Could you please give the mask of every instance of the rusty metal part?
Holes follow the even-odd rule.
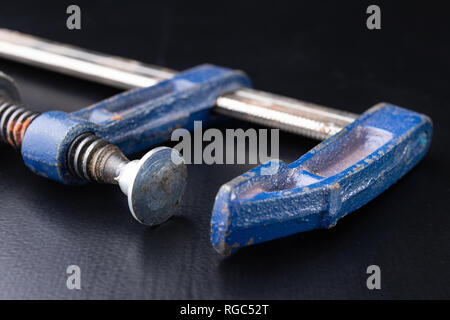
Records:
[[[102,54],[42,39],[36,37],[5,29],[0,29],[0,56],[13,60],[29,64],[124,89],[150,86],[177,75],[176,71],[145,64],[132,60]],[[294,133],[318,139],[325,139],[333,135],[356,119],[358,115],[280,96],[250,89],[243,88],[218,98],[212,111],[266,126],[278,128]]]
[[[343,111],[329,108],[285,97],[248,88],[245,88],[222,96],[218,98],[216,104],[221,107],[213,109],[218,113],[266,126],[271,127],[278,128],[282,130],[316,139],[323,140],[337,133],[344,127],[356,119],[356,115]]]
[[[21,101],[19,91],[17,86],[14,80],[9,76],[0,71],[0,96],[17,103]]]
[[[39,114],[39,113],[26,110],[18,106],[8,99],[0,96],[0,140],[12,146],[17,149],[21,148],[23,138],[26,130],[31,123]]]

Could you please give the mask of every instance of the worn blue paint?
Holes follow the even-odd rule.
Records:
[[[82,182],[68,172],[66,164],[66,153],[71,143],[76,136],[86,132],[92,132],[118,146],[125,154],[129,154],[140,151],[168,140],[172,131],[181,127],[192,131],[194,120],[200,120],[209,123],[213,120],[210,110],[214,105],[217,98],[221,95],[250,85],[249,78],[242,72],[210,65],[204,65],[188,70],[179,74],[175,77],[147,88],[131,90],[120,94],[89,107],[70,114],[56,111],[44,113],[34,120],[28,128],[25,134],[22,146],[22,156],[27,166],[34,172],[40,175],[65,184],[76,184]]]
[[[427,152],[432,137],[432,125],[430,119],[423,115],[388,104],[382,104],[371,109],[337,134],[323,142],[294,163],[287,165],[280,161],[272,161],[248,172],[221,187],[217,196],[211,220],[211,240],[217,251],[223,254],[231,253],[241,247],[266,241],[291,234],[319,228],[333,227],[339,219],[373,199],[410,170]],[[35,173],[66,184],[77,184],[82,182],[69,173],[66,166],[67,151],[74,138],[85,132],[92,132],[118,146],[126,155],[142,150],[167,140],[174,129],[182,127],[192,131],[194,120],[212,122],[210,111],[219,95],[250,85],[248,78],[241,72],[208,65],[204,65],[182,72],[174,78],[145,89],[131,90],[71,114],[57,111],[44,113],[34,120],[28,128],[23,140],[22,154],[27,166]]]
[[[211,238],[213,246],[220,254],[228,254],[244,246],[263,242],[300,232],[321,228],[329,228],[334,226],[340,218],[366,204],[394,183],[420,161],[427,151],[432,137],[432,124],[430,119],[424,115],[388,104],[380,104],[370,109],[341,131],[317,146],[298,160],[288,165],[280,161],[273,161],[258,167],[234,179],[221,187],[216,198],[211,221]],[[275,168],[273,175],[267,175],[268,168]]]

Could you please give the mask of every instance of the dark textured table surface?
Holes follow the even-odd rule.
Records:
[[[5,145],[0,147],[0,298],[168,298],[262,298],[285,299],[312,298],[450,298],[450,171],[449,167],[450,25],[445,6],[426,2],[417,5],[410,2],[379,2],[382,12],[382,30],[368,31],[365,25],[367,2],[344,3],[332,1],[299,1],[295,7],[279,2],[266,5],[244,1],[194,4],[190,1],[162,3],[94,1],[78,1],[82,11],[82,31],[68,31],[65,26],[67,1],[44,2],[3,1],[0,12],[0,27],[9,28],[103,52],[127,57],[180,70],[205,62],[246,70],[257,88],[361,114],[377,102],[386,101],[427,114],[433,119],[435,133],[430,151],[418,166],[378,198],[339,222],[334,229],[309,232],[247,248],[227,258],[217,255],[209,243],[209,222],[215,195],[221,185],[253,166],[219,166],[189,165],[189,184],[181,209],[173,219],[157,228],[147,228],[135,223],[128,211],[125,198],[117,187],[100,185],[66,187],[34,175],[23,165],[20,155]],[[74,110],[115,94],[118,90],[0,59],[0,69],[15,77],[20,87],[24,102],[36,110]],[[294,161],[318,142],[282,132],[280,139],[281,158],[287,162]],[[371,291],[366,288],[366,267],[372,264],[380,265],[382,273],[382,289]],[[68,290],[66,268],[72,264],[80,266],[82,290]],[[247,123],[229,120],[219,128],[249,128]]]

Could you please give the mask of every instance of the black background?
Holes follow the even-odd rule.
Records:
[[[191,165],[189,169],[189,183],[183,204],[176,217],[158,228],[147,228],[134,222],[121,191],[115,186],[93,185],[75,188],[63,186],[34,175],[23,165],[20,155],[5,145],[0,147],[0,298],[87,298],[230,299],[395,298],[450,298],[450,190],[448,106],[450,99],[450,11],[442,2],[376,1],[382,12],[382,30],[370,31],[366,27],[368,1],[303,1],[263,3],[259,1],[158,2],[142,1],[2,1],[0,8],[0,26],[91,49],[180,70],[207,62],[245,70],[251,77],[256,88],[358,113],[381,101],[386,101],[427,114],[434,120],[434,134],[431,149],[423,161],[401,180],[373,201],[341,221],[334,229],[309,232],[246,248],[227,258],[217,255],[209,243],[209,220],[216,192],[221,185],[252,167]],[[118,90],[0,59],[0,69],[15,77],[20,87],[24,102],[35,110],[74,110],[115,94]],[[280,139],[281,158],[287,162],[294,161],[318,142],[282,132]],[[74,2],[82,9],[82,31],[69,31],[66,27],[66,7]],[[366,287],[366,267],[372,264],[380,265],[382,273],[382,290],[369,291]],[[66,267],[72,264],[81,266],[82,291],[66,289]],[[229,119],[221,128],[249,128],[247,123]]]

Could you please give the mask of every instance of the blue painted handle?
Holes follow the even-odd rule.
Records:
[[[250,85],[249,79],[242,72],[210,65],[203,65],[188,70],[179,74],[172,79],[164,81],[148,88],[131,90],[120,94],[94,105],[71,114],[57,111],[44,113],[34,120],[28,128],[24,137],[22,148],[22,156],[27,166],[35,173],[65,184],[77,184],[82,182],[69,173],[66,166],[66,153],[74,138],[85,132],[92,132],[118,146],[125,154],[129,154],[140,151],[168,140],[172,131],[181,127],[191,130],[196,119],[208,123],[211,119],[210,109],[214,106],[216,99],[221,95]]]
[[[432,122],[427,116],[388,104],[381,104],[370,109],[352,123],[334,136],[321,143],[301,158],[289,165],[276,161],[269,162],[254,169],[222,186],[218,193],[212,214],[211,227],[211,239],[214,247],[219,253],[228,254],[244,246],[263,242],[300,232],[321,228],[329,228],[334,226],[340,218],[369,202],[399,179],[422,159],[429,147],[432,135]],[[267,175],[271,168],[276,168],[273,175]]]

